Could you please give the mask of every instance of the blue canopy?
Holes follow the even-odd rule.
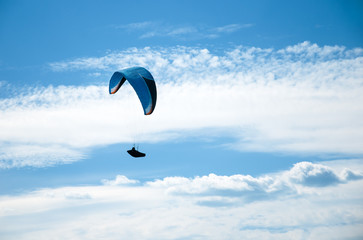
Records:
[[[157,94],[155,82],[152,75],[149,71],[142,67],[133,67],[131,68],[127,68],[120,71],[116,71],[112,76],[110,80],[109,87],[109,93],[112,94],[116,93],[122,85],[126,80],[128,81],[135,91],[142,105],[145,115],[150,115],[153,111],[155,107],[157,98]]]

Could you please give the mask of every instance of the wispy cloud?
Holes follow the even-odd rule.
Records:
[[[233,33],[245,28],[249,28],[254,26],[254,24],[230,24],[222,26],[214,27],[193,25],[193,26],[188,25],[174,26],[167,23],[159,22],[152,22],[149,21],[145,22],[140,22],[132,23],[115,27],[118,29],[122,29],[131,32],[139,34],[139,38],[165,37],[169,37],[181,39],[186,40],[191,40],[207,38],[215,38],[223,36],[223,34],[228,34]]]
[[[194,27],[182,27],[176,28],[162,27],[164,28],[150,30],[146,30],[145,32],[140,35],[140,38],[144,38],[161,37],[169,37],[180,38],[184,38],[191,35],[192,34],[198,34],[199,36],[198,30]],[[196,35],[192,38],[195,39]]]
[[[36,139],[33,139],[36,141],[29,141],[23,143],[19,142],[15,144],[10,142],[11,143],[2,142],[2,146],[0,146],[0,168],[24,167],[28,166],[39,167],[44,167],[59,164],[68,164],[83,159],[85,156],[84,151],[73,147],[68,144],[57,144],[52,141],[49,143],[38,143]]]
[[[363,215],[361,210],[363,165],[360,159],[358,165],[345,161],[336,168],[328,167],[330,163],[316,164],[305,162],[297,163],[289,170],[258,177],[243,175],[221,176],[213,174],[191,178],[170,177],[134,185],[128,184],[137,182],[119,174],[114,180],[103,180],[104,185],[54,188],[40,190],[16,196],[0,196],[0,236],[6,239],[29,239],[29,234],[36,239],[47,239],[51,234],[56,239],[85,239],[118,239],[122,238],[133,239],[179,239],[183,238],[214,239],[238,239],[242,236],[246,239],[357,239],[362,236]],[[360,180],[349,180],[343,176],[346,170],[350,171]],[[311,184],[306,180],[311,178],[320,179],[324,184]],[[334,177],[327,181],[323,178],[326,173]],[[343,169],[354,165],[356,170]]]
[[[215,28],[216,32],[223,33],[230,33],[235,32],[241,29],[246,28],[250,28],[254,26],[254,24],[231,24],[227,25]]]
[[[156,23],[157,24],[156,22],[146,21],[142,22],[128,23],[130,24],[116,26],[117,29],[124,29],[131,30],[144,29],[149,27],[153,27]]]
[[[64,162],[65,157],[56,153],[63,152],[74,160],[84,157],[85,149],[94,146],[124,142],[132,142],[134,138],[132,127],[135,123],[152,125],[152,128],[139,129],[142,133],[140,141],[156,142],[191,134],[199,134],[205,137],[213,137],[213,129],[235,139],[229,146],[242,151],[268,151],[277,152],[362,154],[363,138],[363,124],[361,120],[363,116],[363,54],[362,49],[348,49],[338,46],[320,46],[306,42],[279,50],[238,47],[217,56],[206,49],[182,47],[153,49],[149,48],[139,49],[134,48],[119,52],[111,53],[99,58],[83,58],[49,64],[52,70],[59,71],[73,70],[91,72],[98,72],[105,77],[105,86],[67,86],[30,89],[15,97],[0,100],[1,154],[1,167],[30,165],[39,166],[40,162],[25,161],[27,154],[32,156],[52,156],[48,162],[47,157],[41,158],[44,165]],[[142,113],[139,101],[131,88],[125,85],[117,95],[109,96],[107,89],[108,79],[115,70],[136,65],[144,66],[149,69],[155,77],[158,89],[158,102],[154,114],[140,120],[137,116]],[[29,147],[35,150],[28,154]]]

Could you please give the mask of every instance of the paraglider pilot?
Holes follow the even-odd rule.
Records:
[[[144,153],[140,152],[133,147],[132,149],[127,151],[130,155],[136,158],[139,157],[144,157],[147,155]]]

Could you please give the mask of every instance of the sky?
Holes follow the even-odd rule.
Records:
[[[363,239],[363,2],[350,0],[292,1],[231,1],[174,1],[95,1],[50,1],[0,0],[0,239],[260,239]],[[156,107],[152,115],[144,117],[141,105],[132,87],[126,82],[115,95],[108,94],[109,79],[115,71],[134,66],[146,67],[152,74],[156,82],[158,95]],[[135,144],[145,154],[145,158],[134,159],[125,152]]]

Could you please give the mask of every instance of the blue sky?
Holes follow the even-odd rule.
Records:
[[[0,1],[0,235],[2,239],[49,239],[49,233],[56,239],[242,239],[323,239],[359,239],[363,237],[363,157],[363,45],[363,4],[359,1]],[[144,66],[154,75],[158,90],[158,101],[153,115],[145,117],[136,95],[127,83],[113,96],[108,94],[108,82],[114,71],[131,66]],[[140,145],[140,150],[146,152],[147,158],[133,159],[126,152],[136,140]]]

